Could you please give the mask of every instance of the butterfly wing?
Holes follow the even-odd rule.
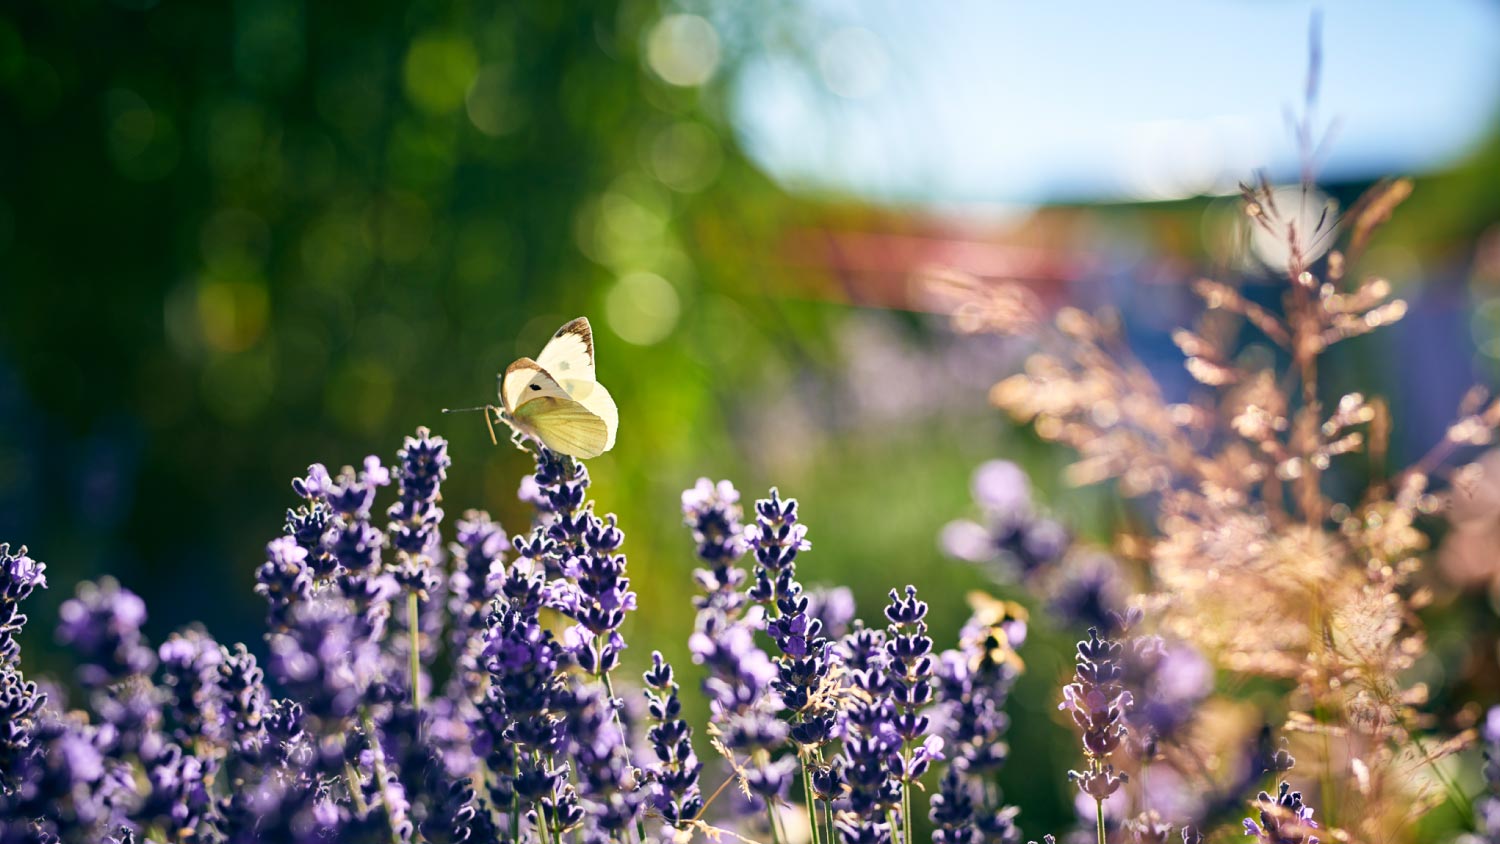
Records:
[[[570,381],[563,383],[571,397],[601,419],[606,428],[607,436],[602,450],[607,451],[614,447],[618,425],[618,409],[611,395],[603,385],[596,382]]]
[[[580,382],[580,386],[588,392],[582,399],[576,398],[533,359],[522,358],[508,367],[502,379],[501,398],[507,411],[517,426],[541,440],[549,449],[580,458],[593,458],[612,447],[617,423],[617,412],[612,399],[602,386],[588,382]]]
[[[550,449],[582,459],[589,459],[601,454],[612,446],[613,431],[602,419],[580,403],[549,398],[531,400],[518,411],[517,420],[520,425],[529,429]]]
[[[550,374],[561,384],[572,390],[574,385],[570,382],[595,382],[596,376],[593,338],[588,318],[581,317],[571,321],[560,328],[549,341],[537,358],[538,365]]]
[[[532,358],[522,358],[509,365],[501,378],[500,398],[506,411],[513,415],[522,404],[535,398],[548,397],[566,399],[570,398],[566,390],[544,369]]]

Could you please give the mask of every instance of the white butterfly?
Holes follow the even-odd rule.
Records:
[[[617,407],[609,392],[596,381],[593,337],[588,319],[580,317],[566,324],[556,332],[535,360],[524,357],[509,365],[501,378],[500,397],[504,412],[501,417],[514,428],[539,440],[550,449],[579,458],[591,458],[610,450],[615,444],[618,421]]]

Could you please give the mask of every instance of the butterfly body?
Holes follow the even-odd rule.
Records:
[[[592,331],[586,318],[578,318],[559,328],[537,359],[521,358],[507,368],[500,378],[500,398],[504,412],[501,418],[518,430],[540,441],[550,449],[579,458],[593,458],[613,447],[618,425],[618,411],[611,395],[596,379]]]

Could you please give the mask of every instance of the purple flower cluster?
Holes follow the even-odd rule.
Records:
[[[1483,745],[1483,773],[1487,789],[1485,794],[1477,801],[1475,808],[1475,824],[1478,833],[1486,843],[1500,841],[1500,705],[1489,709],[1479,731]]]
[[[1071,543],[1071,538],[1060,522],[1037,514],[1031,493],[1030,482],[1024,470],[1011,461],[993,460],[980,465],[974,472],[971,488],[972,495],[983,516],[983,521],[960,520],[951,523],[944,529],[943,544],[948,553],[958,558],[978,563],[994,564],[1006,575],[1024,578],[1036,574],[1060,561]]]
[[[9,545],[0,543],[0,805],[4,805],[4,798],[15,793],[21,784],[16,777],[31,754],[34,727],[46,698],[35,683],[24,678],[17,663],[20,649],[15,637],[27,623],[27,616],[20,611],[20,603],[32,595],[36,588],[46,588],[45,565],[30,558],[24,545],[13,554]]]
[[[1117,562],[1098,551],[1075,549],[1072,536],[1062,523],[1039,512],[1025,471],[1011,461],[991,460],[980,465],[973,474],[970,493],[981,516],[979,520],[962,519],[951,522],[942,530],[941,543],[948,556],[983,566],[997,581],[1006,584],[1018,581],[1046,600],[1050,612],[1063,626],[1079,628],[1094,627],[1108,633],[1123,607],[1125,590]]]
[[[688,724],[677,673],[658,651],[643,674],[644,711],[616,695],[615,684],[635,603],[617,520],[594,513],[585,465],[519,437],[536,460],[519,493],[536,511],[530,527],[511,534],[482,511],[466,511],[445,539],[441,489],[451,465],[445,440],[419,428],[389,467],[373,456],[333,474],[317,463],[292,485],[300,500],[267,548],[254,582],[268,607],[265,647],[225,646],[194,624],[153,647],[144,636],[145,602],[111,578],[83,584],[62,607],[55,637],[74,653],[83,701],[66,711],[21,673],[16,635],[26,621],[19,604],[46,583],[43,565],[0,545],[0,842],[359,842],[448,844],[485,841],[633,844],[721,835],[712,827],[732,804],[749,834],[790,842],[788,818],[804,811],[811,844],[914,844],[929,819],[936,844],[1021,841],[1016,808],[1005,804],[994,780],[1007,758],[1005,704],[1022,666],[1029,617],[1020,605],[976,596],[957,647],[939,653],[929,632],[929,609],[913,585],[891,591],[879,627],[857,622],[850,590],[806,587],[798,573],[810,546],[797,502],[772,489],[745,525],[738,492],[727,482],[701,481],[681,499],[698,557],[695,628],[688,644],[711,716],[702,734]],[[1185,727],[1207,689],[1206,665],[1188,647],[1147,636],[1120,639],[1139,616],[1115,616],[1083,642],[1062,704],[1081,732],[1088,768],[1073,775],[1081,792],[1102,805],[1122,784],[1110,758],[1123,745],[1145,762]],[[982,472],[981,501],[1012,537],[992,547],[1040,566],[1061,556],[1067,533],[1032,514],[1023,477],[997,463]],[[1265,841],[1310,844],[1311,812],[1285,782],[1244,828]],[[715,812],[695,738],[706,736],[737,785]],[[1126,825],[1133,841],[1160,842],[1171,827],[1149,812]],[[387,486],[396,487],[381,525],[372,516]]]
[[[672,667],[659,652],[652,652],[653,665],[644,675],[651,723],[646,735],[656,760],[645,767],[652,787],[651,802],[668,826],[678,830],[686,830],[702,811],[704,804],[699,785],[699,776],[702,766],[692,748],[692,730],[681,717],[681,705]]]
[[[1315,811],[1304,803],[1301,792],[1292,790],[1290,784],[1284,780],[1279,783],[1275,797],[1263,791],[1257,797],[1259,823],[1253,818],[1246,818],[1243,822],[1245,834],[1267,844],[1318,844],[1319,839],[1312,833],[1320,826],[1312,818]]]
[[[980,841],[1019,842],[1019,832],[1014,823],[1017,809],[999,804],[998,796],[984,786],[1005,762],[1009,751],[1003,737],[1010,722],[1002,709],[1022,665],[1016,652],[1027,637],[1026,610],[1005,601],[976,601],[975,612],[960,633],[961,648],[942,653],[936,670],[940,723],[952,761],[931,804],[930,816],[935,828],[935,844],[969,844]]]
[[[747,572],[737,564],[747,549],[738,492],[728,481],[713,483],[705,478],[681,495],[684,518],[697,544],[698,556],[705,566],[694,571],[694,578],[702,593],[695,598],[696,613],[695,630],[688,643],[694,661],[707,671],[702,687],[717,723],[723,724],[733,717],[745,716],[767,703],[776,670],[767,654],[755,641],[755,633],[762,625],[763,607],[750,608],[744,589]]]

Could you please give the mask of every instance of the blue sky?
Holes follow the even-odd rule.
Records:
[[[1305,82],[1309,20],[1315,7],[1322,13],[1323,70],[1318,118],[1338,121],[1323,171],[1331,179],[1422,172],[1447,166],[1500,125],[1500,3],[1493,0],[1428,0],[1424,2],[1226,2],[1051,3],[1016,0],[864,1],[814,0],[797,32],[801,47],[782,53],[758,43],[735,88],[735,122],[743,142],[760,165],[788,187],[849,194],[880,202],[944,205],[1022,205],[1050,201],[1163,199],[1227,191],[1259,167],[1294,179],[1298,154],[1283,115],[1300,103]]]

